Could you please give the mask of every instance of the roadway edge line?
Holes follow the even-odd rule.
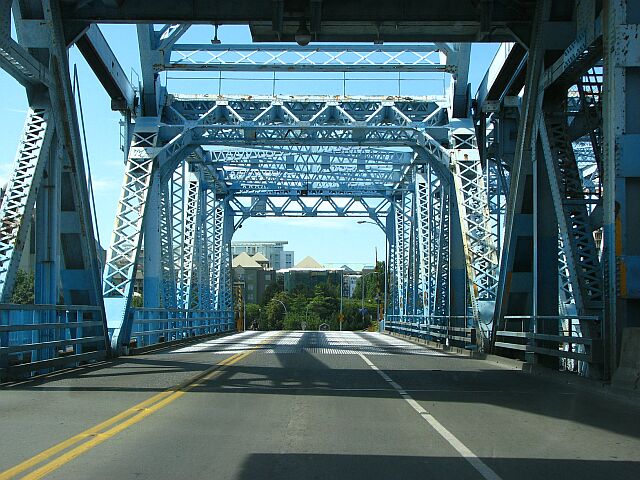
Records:
[[[25,479],[32,479],[41,478],[76,457],[110,438],[116,434],[166,406],[179,398],[193,388],[201,386],[200,381],[209,379],[223,371],[224,367],[229,366],[245,358],[272,340],[276,339],[281,335],[271,335],[264,340],[219,362],[194,376],[147,399],[61,442],[0,473],[0,480],[10,480],[25,471],[31,469],[44,462],[53,456],[85,440],[85,442],[75,447],[59,457],[67,460],[60,464],[55,459],[23,477]],[[56,468],[46,469],[47,465],[56,463]],[[90,445],[86,448],[82,448],[86,445]],[[72,451],[76,453],[71,456]],[[123,425],[127,426],[118,428]]]
[[[405,389],[397,383],[388,375],[384,371],[380,369],[363,354],[357,353],[367,365],[384,379],[388,384],[394,388],[401,397],[446,441],[477,471],[480,473],[485,480],[501,480],[503,479],[485,463],[459,439],[445,427],[431,414],[409,395]]]

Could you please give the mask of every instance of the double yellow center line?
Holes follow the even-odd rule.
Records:
[[[0,480],[9,480],[26,471],[34,468],[61,452],[66,452],[22,477],[23,479],[33,480],[42,478],[79,456],[140,421],[170,404],[184,395],[189,391],[218,376],[224,371],[224,367],[237,363],[281,335],[270,335],[268,338],[242,352],[232,355],[192,378],[178,385],[159,393],[144,401],[135,405],[104,421],[47,449],[25,461],[11,468],[0,473]],[[74,449],[66,450],[75,445]]]

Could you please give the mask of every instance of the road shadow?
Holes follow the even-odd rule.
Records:
[[[368,480],[377,479],[430,479],[449,478],[459,480],[471,479],[476,480],[483,478],[467,461],[460,457],[401,456],[389,455],[360,455],[287,453],[283,454],[254,453],[248,456],[243,465],[237,479],[242,480],[275,479],[281,480],[294,479]],[[525,458],[483,458],[482,460],[503,479],[534,480],[546,479],[581,480],[600,480],[606,478],[625,480],[640,478],[640,461],[612,461]]]

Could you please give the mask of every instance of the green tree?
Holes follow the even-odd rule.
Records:
[[[35,301],[34,288],[35,281],[33,273],[22,271],[24,270],[18,270],[10,303],[19,304],[34,304]]]
[[[285,315],[285,309],[282,304],[287,305],[287,311],[289,310],[288,305],[291,304],[289,295],[285,292],[281,292],[274,295],[274,296],[265,307],[265,321],[260,325],[260,329],[271,330],[278,330],[282,329]]]
[[[377,262],[375,269],[372,273],[368,273],[364,276],[365,290],[365,299],[374,300],[376,297],[381,298],[384,292],[384,280],[385,262]],[[363,279],[362,277],[357,280],[352,297],[356,299],[362,298],[362,283]]]
[[[131,304],[133,308],[141,308],[145,305],[144,304],[143,296],[139,294],[134,294],[132,298],[132,304]]]
[[[366,311],[363,317],[361,300],[353,299],[345,299],[343,306],[343,313],[345,317],[345,321],[343,324],[343,330],[361,330],[366,329],[371,325],[371,321],[376,319],[377,315],[376,310],[377,306],[375,302],[369,301],[365,301],[364,306]]]
[[[316,285],[313,289],[302,286],[292,292],[279,291],[274,293],[264,305],[258,321],[260,330],[270,330],[283,329],[290,330],[301,329],[304,321],[307,330],[317,330],[322,323],[328,323],[333,331],[340,328],[339,320],[340,306],[340,288],[339,284],[327,282]],[[365,300],[366,314],[362,314],[360,297],[352,299],[343,298],[343,312],[345,320],[342,326],[343,330],[360,330],[368,328],[377,316],[377,306],[374,300],[380,286],[379,280],[384,284],[383,276],[384,266],[379,269],[380,273],[376,275],[369,275],[366,282],[368,295]],[[286,304],[286,315],[285,310],[280,302]]]

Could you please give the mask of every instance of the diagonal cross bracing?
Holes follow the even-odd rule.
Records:
[[[457,66],[447,63],[445,54],[437,46],[429,44],[391,45],[356,45],[336,44],[317,46],[284,46],[276,44],[255,45],[183,44],[176,44],[165,55],[165,62],[154,65],[156,71],[170,70],[175,71],[239,71],[294,72],[438,72],[455,73]]]
[[[475,195],[484,190],[475,141],[468,128],[452,128],[442,97],[323,97],[319,96],[255,97],[191,95],[167,95],[158,117],[149,119],[154,128],[145,132],[143,121],[134,134],[116,228],[105,281],[105,294],[126,296],[131,287],[138,261],[145,196],[153,177],[170,184],[171,213],[165,215],[164,237],[172,243],[160,247],[172,260],[165,263],[166,285],[176,284],[175,304],[205,310],[227,310],[231,309],[230,238],[247,218],[275,216],[314,217],[320,216],[368,218],[388,231],[393,282],[392,295],[393,311],[404,316],[417,315],[436,316],[448,313],[450,189],[464,189],[455,196],[465,202],[458,221],[466,223],[469,240],[464,246],[471,268],[470,284],[484,287],[471,289],[478,298],[491,301],[492,286],[487,280],[498,262],[491,255],[497,245],[486,245],[496,239],[490,223],[487,194]],[[454,175],[457,155],[462,151],[474,154],[475,177],[460,184]],[[187,196],[185,176],[187,168],[194,179]],[[428,188],[423,187],[418,172],[429,172]],[[191,259],[175,257],[180,251]]]
[[[13,287],[13,283],[19,264],[23,246],[26,240],[36,199],[37,191],[48,158],[53,129],[50,123],[50,109],[44,106],[31,108],[28,113],[23,134],[16,157],[14,172],[9,183],[0,208],[0,285],[1,301],[5,302],[9,300]]]

